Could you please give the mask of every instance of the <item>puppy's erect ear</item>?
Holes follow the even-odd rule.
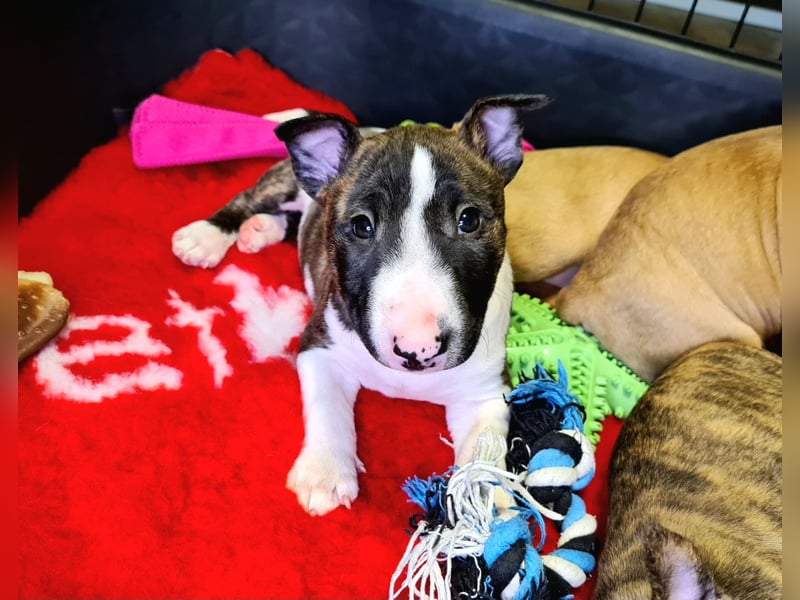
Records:
[[[719,600],[721,596],[711,576],[698,556],[692,543],[683,537],[659,526],[654,526],[646,537],[647,565],[653,592],[652,596],[653,600]]]
[[[360,143],[361,137],[355,125],[342,117],[334,114],[319,113],[308,116],[281,123],[275,130],[276,136],[286,144],[298,182],[305,192],[315,198],[321,189],[340,174]]]
[[[501,173],[507,183],[514,177],[522,162],[522,125],[520,121],[520,112],[543,108],[553,100],[546,95],[511,95],[486,98],[479,100],[466,114],[459,128],[459,135],[489,163]]]

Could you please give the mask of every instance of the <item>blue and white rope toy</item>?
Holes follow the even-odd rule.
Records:
[[[410,600],[491,599],[516,600],[565,600],[573,597],[572,590],[583,584],[594,569],[597,552],[596,518],[586,513],[586,506],[577,493],[587,485],[594,474],[594,452],[584,432],[581,402],[568,391],[566,371],[559,360],[557,381],[538,363],[534,379],[520,383],[507,397],[511,414],[508,442],[500,437],[486,434],[479,436],[473,461],[461,467],[452,467],[443,475],[434,475],[426,480],[410,477],[403,486],[411,502],[418,504],[425,513],[412,517],[413,534],[391,581],[389,598],[395,600],[406,589]],[[545,555],[540,555],[545,542],[545,517],[555,522],[560,533],[556,549]],[[504,495],[513,497],[515,505],[500,511],[495,499]],[[505,460],[508,470],[498,467]]]

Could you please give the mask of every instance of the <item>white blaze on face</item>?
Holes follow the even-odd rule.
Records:
[[[453,332],[458,321],[455,314],[457,307],[451,273],[441,262],[434,250],[425,220],[425,210],[435,193],[436,175],[430,151],[416,145],[410,166],[411,191],[409,204],[400,224],[400,240],[398,254],[382,265],[373,283],[371,307],[369,316],[372,341],[382,361],[390,367],[401,370],[440,370],[446,365],[447,353],[441,353],[444,333]]]

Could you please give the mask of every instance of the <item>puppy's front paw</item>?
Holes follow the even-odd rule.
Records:
[[[172,238],[172,250],[176,257],[189,266],[196,266],[204,268],[211,268],[216,267],[236,240],[237,235],[233,233],[226,233],[207,221],[203,220],[194,222],[176,231]]]
[[[349,508],[358,495],[358,473],[365,471],[363,464],[357,457],[353,460],[340,458],[328,452],[304,449],[298,457],[287,478],[287,487],[295,493],[301,506],[312,516],[321,516],[342,505]]]
[[[239,236],[237,242],[237,246],[239,250],[245,253],[255,253],[270,245],[274,244],[283,240],[286,232],[286,218],[281,215],[257,214],[244,221],[239,229]]]

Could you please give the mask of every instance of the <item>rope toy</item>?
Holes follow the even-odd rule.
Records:
[[[410,499],[424,511],[411,517],[411,539],[390,583],[390,599],[395,599],[406,589],[410,600],[490,599],[537,600],[571,598],[571,590],[583,584],[594,569],[598,549],[595,517],[587,514],[585,504],[576,493],[589,484],[595,469],[593,448],[583,432],[583,410],[579,400],[568,390],[566,370],[559,360],[557,381],[540,365],[536,365],[533,379],[522,382],[507,396],[511,417],[508,440],[485,432],[477,440],[473,461],[461,467],[452,467],[442,475],[435,474],[425,480],[411,476],[402,487]],[[555,550],[542,555],[546,540],[545,518],[552,521],[560,533]],[[498,512],[495,499],[499,493],[511,496],[516,504]],[[509,470],[497,466],[505,460]]]

